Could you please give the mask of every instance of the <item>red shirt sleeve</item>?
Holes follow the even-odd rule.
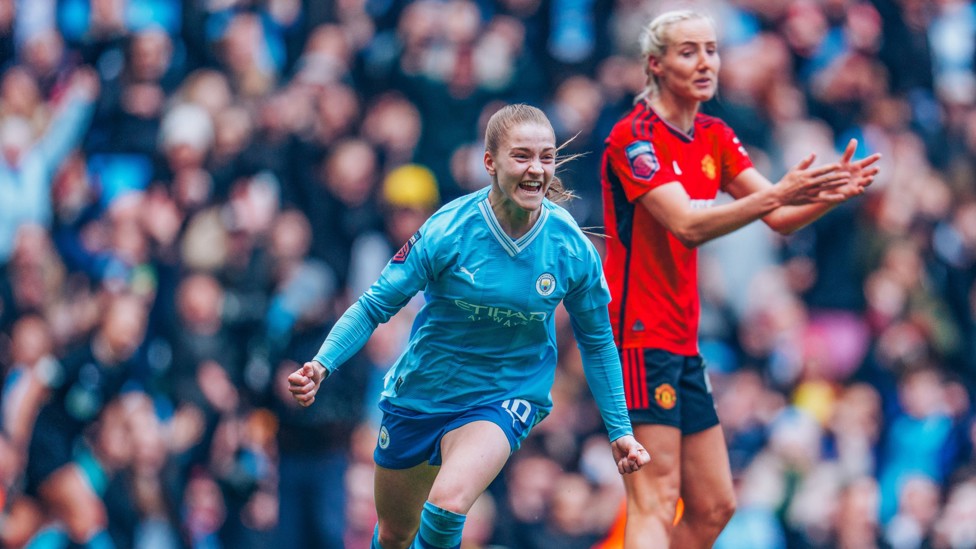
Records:
[[[721,162],[722,170],[721,185],[723,189],[743,171],[754,166],[744,146],[736,135],[731,127],[723,123],[722,126],[723,130],[721,136],[722,141],[720,149],[723,153]]]
[[[672,167],[669,152],[666,147],[646,139],[638,138],[629,132],[613,131],[607,140],[606,156],[609,167],[619,178],[628,201],[635,202],[644,194],[664,184],[679,181]]]

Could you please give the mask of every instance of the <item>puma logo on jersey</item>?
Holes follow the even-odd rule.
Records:
[[[475,274],[481,269],[479,268],[472,272],[470,271],[466,268],[462,266],[461,266],[459,270],[462,273],[470,277],[471,283],[475,285]]]

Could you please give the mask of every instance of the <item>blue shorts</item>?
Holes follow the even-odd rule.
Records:
[[[426,462],[438,467],[442,460],[440,445],[441,439],[446,433],[475,421],[489,421],[499,426],[509,441],[512,453],[518,449],[521,443],[528,435],[533,426],[543,419],[548,413],[522,399],[509,399],[502,402],[488,404],[458,412],[440,413],[424,413],[396,406],[385,400],[381,400],[379,406],[383,414],[374,456],[375,464],[388,469],[407,469]]]
[[[635,348],[620,350],[627,407],[632,424],[647,424],[673,426],[680,429],[683,434],[694,434],[720,424],[702,356],[685,356],[658,349]]]

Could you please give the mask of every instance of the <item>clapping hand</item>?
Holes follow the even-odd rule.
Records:
[[[800,205],[833,201],[833,195],[839,193],[839,189],[850,185],[851,178],[849,170],[843,168],[839,162],[822,166],[812,167],[816,155],[811,153],[788,171],[776,186],[780,194],[783,205]]]
[[[881,157],[879,152],[855,162],[852,160],[858,144],[857,139],[850,139],[839,162],[840,169],[847,172],[850,176],[849,181],[844,185],[834,189],[826,190],[821,194],[821,198],[827,202],[839,203],[864,193],[866,189],[872,182],[881,169],[875,165]]]

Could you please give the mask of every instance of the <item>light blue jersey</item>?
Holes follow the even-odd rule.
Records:
[[[386,321],[418,292],[423,291],[427,301],[415,320],[408,347],[388,373],[383,398],[400,407],[426,413],[451,412],[507,399],[524,399],[546,412],[551,409],[550,389],[554,379],[557,356],[554,315],[561,301],[569,313],[581,352],[587,378],[612,440],[632,432],[625,405],[618,355],[614,347],[607,309],[610,298],[598,253],[567,211],[545,199],[539,219],[527,234],[515,240],[505,234],[490,207],[487,188],[455,200],[438,210],[390,261],[377,281],[339,320],[315,358],[331,371],[362,347],[378,323]]]

